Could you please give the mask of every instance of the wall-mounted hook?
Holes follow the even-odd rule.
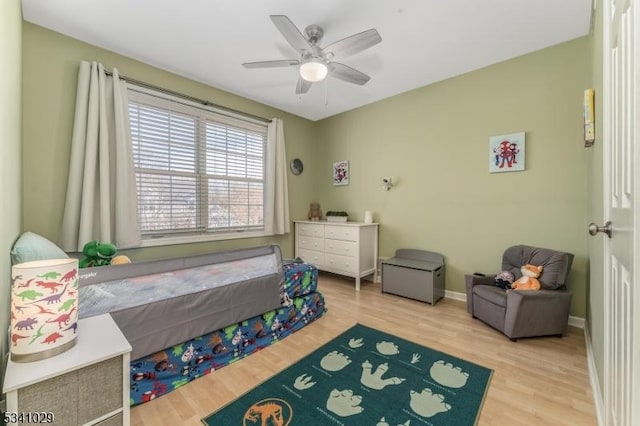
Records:
[[[388,177],[384,177],[383,180],[383,188],[385,191],[389,191],[391,188],[393,184],[392,183],[392,178]]]

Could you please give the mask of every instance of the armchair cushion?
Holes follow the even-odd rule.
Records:
[[[506,307],[507,301],[507,294],[510,290],[506,291],[498,287],[494,286],[490,286],[484,285],[485,286],[480,286],[474,289],[474,294],[498,306]]]

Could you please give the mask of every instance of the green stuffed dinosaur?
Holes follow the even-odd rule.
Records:
[[[116,246],[110,243],[101,243],[94,240],[85,244],[83,248],[83,253],[84,257],[79,261],[79,267],[84,268],[101,266],[110,265],[113,258],[117,252]]]

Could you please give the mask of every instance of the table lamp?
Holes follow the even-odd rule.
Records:
[[[12,267],[12,275],[10,337],[11,360],[15,362],[29,362],[45,359],[63,352],[73,347],[76,341],[78,314],[78,260],[69,258],[33,261],[17,264]]]

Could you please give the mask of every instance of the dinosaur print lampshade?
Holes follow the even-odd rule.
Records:
[[[28,362],[40,360],[59,354],[73,347],[76,342],[78,318],[78,259],[63,259],[41,260],[16,264],[12,268],[11,314],[10,329],[10,349],[12,362]]]

